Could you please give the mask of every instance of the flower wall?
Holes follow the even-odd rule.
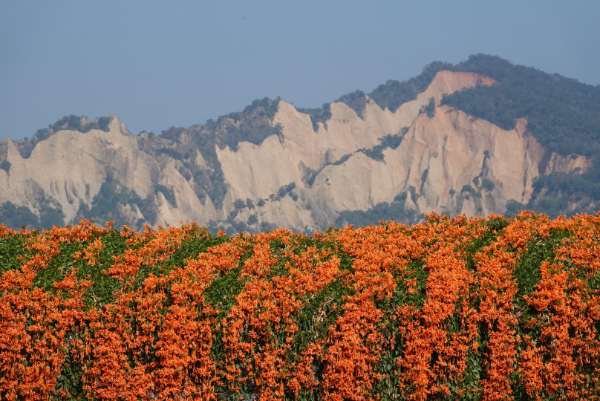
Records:
[[[382,222],[379,226],[356,229],[349,227],[308,236],[281,229],[253,235],[215,236],[195,225],[138,232],[128,229],[100,228],[89,222],[41,232],[0,228],[0,399],[118,399],[289,400],[562,399],[594,399],[600,395],[600,215],[553,219],[525,211],[510,220],[501,216],[452,219],[432,214],[423,223],[410,227],[393,222]]]

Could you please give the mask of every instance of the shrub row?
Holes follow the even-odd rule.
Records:
[[[75,226],[41,231],[0,229],[0,399],[38,398],[83,399],[298,399],[302,400],[433,399],[594,398],[600,394],[600,214],[553,219],[524,211],[513,218],[451,218],[430,214],[424,222],[410,227],[393,222],[357,229],[350,227],[307,236],[283,230],[229,237],[221,233],[215,237],[196,224],[139,232],[128,229],[100,228],[85,220]]]

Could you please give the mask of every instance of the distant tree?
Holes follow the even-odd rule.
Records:
[[[384,160],[383,150],[390,148],[395,149],[399,146],[402,140],[402,135],[393,135],[389,134],[379,139],[380,144],[370,149],[362,149],[361,151],[366,155],[371,158],[375,160],[382,161]],[[331,164],[341,164],[349,158],[353,154],[348,154],[341,158],[338,162]]]
[[[29,228],[40,228],[39,219],[30,209],[24,206],[17,206],[9,201],[0,206],[0,224],[5,224],[9,227],[16,229],[20,228],[21,226],[25,226]]]
[[[4,170],[8,175],[9,172],[11,167],[11,163],[7,160],[2,160],[4,161],[0,162],[0,169]]]
[[[56,208],[46,205],[41,208],[40,217],[40,226],[43,228],[51,228],[54,226],[62,227],[65,223],[64,220],[65,216],[61,208]]]
[[[493,181],[488,178],[483,178],[483,180],[481,182],[481,189],[485,190],[489,192],[493,190],[495,187],[495,185]]]
[[[98,125],[99,129],[105,131],[109,131],[109,126],[110,118],[108,117],[100,117],[98,120]],[[149,133],[152,134],[154,133]]]
[[[258,220],[257,216],[253,214],[248,218],[247,223],[249,225],[253,225],[257,223],[258,221]]]
[[[513,200],[509,200],[506,204],[506,213],[510,215],[514,215],[520,212],[521,211],[526,209],[526,205],[520,202]]]
[[[348,224],[352,224],[356,227],[362,227],[370,225],[377,225],[382,220],[394,220],[408,224],[413,224],[422,219],[423,216],[413,210],[404,208],[407,197],[407,193],[403,192],[395,197],[391,203],[384,202],[376,205],[372,208],[364,211],[360,210],[348,211],[341,212],[336,222],[337,227],[341,227]]]
[[[423,106],[420,111],[420,113],[425,113],[429,118],[433,118],[435,114],[435,101],[433,97],[432,97],[427,105]]]

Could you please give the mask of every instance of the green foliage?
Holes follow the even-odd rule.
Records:
[[[258,220],[257,216],[253,214],[252,216],[251,214],[247,221],[248,226],[249,225],[253,225],[257,223],[258,221]]]
[[[272,120],[278,109],[280,99],[271,100],[266,98],[254,101],[242,111],[223,115],[216,120],[209,120],[203,125],[195,125],[188,128],[172,127],[162,132],[160,140],[147,140],[148,151],[164,154],[181,161],[183,165],[180,169],[180,173],[190,181],[197,195],[202,200],[208,195],[217,210],[222,207],[227,188],[220,162],[217,156],[216,147],[224,148],[226,146],[232,150],[237,151],[239,143],[243,141],[258,145],[268,137],[273,135],[282,136],[282,129],[281,125],[274,125]],[[196,151],[200,153],[206,164],[198,165],[193,160],[189,160]],[[161,140],[171,140],[171,145],[167,148]],[[184,135],[189,139],[185,141],[179,139]]]
[[[68,115],[70,116],[65,116],[54,123],[48,126],[48,128],[38,130],[33,137],[40,141],[46,139],[53,134],[61,130],[72,130],[86,133],[93,129],[108,132],[110,119],[109,117],[101,117],[97,119],[88,119],[84,116]]]
[[[390,148],[395,149],[399,146],[402,140],[403,136],[401,135],[393,135],[389,134],[379,139],[380,144],[370,149],[362,149],[361,151],[367,156],[375,160],[380,161],[384,160],[383,150]]]
[[[394,113],[401,105],[409,101],[416,99],[417,95],[425,90],[429,85],[437,73],[442,70],[449,70],[453,68],[452,64],[441,62],[433,62],[425,67],[420,75],[405,81],[388,80],[385,84],[381,85],[368,95],[382,108],[387,108]]]
[[[238,151],[238,143],[243,141],[252,143],[259,146],[265,139],[273,135],[282,136],[282,127],[278,124],[274,126],[266,124],[256,126],[250,124],[242,123],[238,126],[232,125],[227,126],[226,134],[220,139],[234,151]]]
[[[225,274],[222,274],[212,282],[205,292],[205,296],[208,303],[219,310],[221,314],[224,318],[236,302],[236,297],[241,292],[244,287],[244,282],[240,280],[241,274],[241,266]]]
[[[174,192],[172,186],[171,188],[167,188],[166,186],[159,184],[155,184],[155,188],[156,192],[160,192],[164,195],[166,200],[173,206],[177,207],[177,204]]]
[[[183,160],[184,156],[179,152],[171,148],[163,147],[162,147],[158,149],[157,153],[161,153],[166,155],[176,160]]]
[[[157,218],[157,212],[151,195],[143,199],[133,190],[123,185],[111,175],[108,175],[99,192],[94,198],[90,206],[81,202],[76,220],[81,218],[92,219],[103,222],[108,221],[114,221],[117,227],[124,225],[132,225],[137,228],[142,228],[144,223],[154,224]],[[145,219],[135,222],[131,222],[125,219],[121,213],[120,208],[128,205],[137,205]]]
[[[53,124],[49,124],[47,128],[38,129],[31,139],[25,138],[24,140],[15,142],[17,149],[23,158],[29,158],[33,150],[38,143],[50,137],[60,130],[73,130],[86,133],[93,129],[109,132],[110,117],[102,117],[95,119],[89,119],[84,116],[69,115],[62,118]]]
[[[509,219],[501,218],[494,218],[486,221],[485,224],[489,230],[479,238],[476,239],[467,246],[465,251],[466,253],[467,268],[471,270],[475,270],[476,266],[474,255],[481,251],[485,247],[490,245],[502,232],[510,223]]]
[[[461,190],[461,194],[468,193],[466,194],[470,194],[475,198],[479,198],[481,197],[481,193],[471,186],[472,185],[466,184],[468,185],[464,185]]]
[[[394,220],[408,224],[413,224],[420,220],[422,216],[413,210],[405,208],[407,193],[403,192],[397,196],[391,203],[382,202],[369,209],[364,211],[360,210],[346,211],[341,212],[335,223],[339,227],[351,224],[357,227],[363,227],[371,225],[376,225],[383,220]]]
[[[138,288],[143,284],[145,279],[151,275],[159,277],[168,274],[173,270],[183,268],[188,260],[197,258],[199,254],[205,252],[209,247],[216,246],[222,243],[229,241],[229,237],[223,237],[208,235],[203,228],[197,226],[195,235],[183,242],[179,248],[166,260],[149,265],[142,265],[135,279],[134,288]]]
[[[519,213],[519,212],[527,209],[527,206],[520,202],[510,199],[506,204],[506,214],[509,216],[513,216]]]
[[[397,373],[398,363],[404,356],[404,350],[405,338],[402,334],[403,329],[397,320],[388,317],[379,324],[379,330],[382,334],[387,344],[386,349],[378,363],[378,373],[383,374],[383,379],[378,382],[375,394],[381,394],[384,399],[394,399],[398,398],[398,387],[400,379]],[[423,259],[411,260],[406,269],[405,274],[399,274],[396,270],[395,275],[396,286],[392,298],[379,301],[377,306],[379,309],[388,313],[401,306],[408,305],[421,309],[426,299],[426,285],[429,272],[424,267]],[[415,279],[417,291],[413,292],[408,292],[407,280]],[[394,344],[393,348],[390,344]]]
[[[417,203],[419,196],[414,186],[411,185],[408,189],[409,193],[410,193],[411,199],[413,203]]]
[[[411,305],[421,309],[426,299],[426,285],[429,272],[424,267],[423,260],[419,259],[410,262],[406,269],[406,275],[401,277],[395,277],[397,285],[392,299],[387,301],[387,305],[382,305],[382,308],[388,310],[396,305]],[[416,279],[417,283],[417,291],[413,293],[409,293],[407,290],[406,280]]]
[[[554,250],[561,245],[562,241],[571,235],[570,231],[553,229],[548,232],[548,237],[541,237],[537,236],[530,241],[527,245],[527,250],[519,260],[514,270],[514,276],[518,285],[518,291],[516,295],[516,304],[520,306],[524,310],[529,310],[525,307],[526,303],[523,297],[532,293],[536,290],[541,279],[541,273],[540,266],[544,261],[551,262],[554,260],[555,256]],[[521,320],[527,321],[530,316],[524,316]]]
[[[318,170],[307,169],[303,178],[303,180],[309,188],[313,185],[316,178],[324,168],[330,165],[335,166],[344,164],[354,153],[349,153],[344,155],[339,159],[328,164],[324,165]]]
[[[592,213],[596,212],[595,207],[600,199],[600,185],[595,178],[595,172],[593,171],[588,175],[581,175],[556,172],[549,175],[543,175],[536,178],[533,183],[533,193],[527,205],[513,200],[508,201],[506,206],[507,210],[506,213],[513,215],[522,210],[534,210],[538,212],[546,214],[552,218],[555,218],[561,215],[568,216],[583,212]]]
[[[4,161],[0,162],[0,169],[4,170],[8,175],[9,172],[11,167],[11,163],[7,160],[2,160]]]
[[[539,193],[543,189],[553,193],[578,194],[596,199],[600,199],[600,182],[591,180],[587,177],[574,174],[569,174],[558,172],[556,172],[549,175],[541,176],[536,179],[533,184],[533,189]]]
[[[340,97],[336,102],[341,102],[346,104],[356,112],[358,116],[362,118],[367,102],[367,98],[365,93],[359,90],[355,91],[347,94]]]
[[[20,256],[28,253],[25,247],[26,242],[23,235],[11,235],[6,238],[0,238],[0,276],[5,272],[9,270],[16,270],[22,263],[19,259]]]
[[[75,269],[77,278],[91,280],[93,284],[87,291],[84,298],[86,308],[99,307],[114,301],[116,291],[121,287],[121,281],[102,273],[114,263],[114,257],[122,254],[128,248],[123,237],[115,230],[110,230],[102,236],[102,242],[105,247],[101,252],[95,265],[88,265],[87,261],[81,259],[74,263],[74,253],[83,251],[96,236],[85,242],[61,243],[60,248],[60,253],[49,261],[48,266],[39,272],[35,278],[33,284],[51,293],[57,293],[54,283],[63,279],[65,275]]]
[[[302,113],[308,114],[310,116],[314,131],[317,132],[318,128],[318,124],[319,122],[323,123],[325,127],[327,127],[326,122],[332,117],[331,110],[331,103],[326,103],[320,108],[308,109],[298,108],[297,110]]]
[[[30,228],[35,228],[39,227],[39,220],[37,216],[29,210],[31,209],[24,206],[17,206],[10,202],[6,202],[1,206],[0,213],[0,224],[5,224],[13,229],[17,229],[23,226]]]
[[[114,258],[124,253],[126,249],[131,249],[126,243],[126,238],[122,237],[118,231],[114,230],[109,230],[106,234],[102,236],[102,241],[105,248],[100,253],[96,266],[89,265],[84,261],[78,261],[77,277],[80,279],[90,279],[93,283],[86,293],[85,298],[87,307],[100,307],[110,302],[114,302],[116,292],[121,286],[121,281],[102,272],[108,270],[114,263]]]
[[[242,200],[240,199],[236,199],[233,205],[234,209],[236,209],[238,210],[243,208],[246,207],[246,203]]]
[[[528,128],[543,146],[552,151],[565,155],[575,153],[589,156],[597,154],[600,149],[600,87],[591,86],[556,74],[548,74],[531,67],[519,66],[497,57],[478,54],[452,68],[456,71],[466,71],[478,73],[495,79],[499,84],[491,86],[479,86],[457,92],[444,98],[442,103],[464,111],[468,114],[487,120],[505,129],[513,129],[517,118],[525,117],[528,121]]]
[[[271,135],[276,135],[281,136],[282,132],[281,125],[272,125],[272,119],[277,111],[280,99],[271,100],[267,98],[254,101],[241,112],[231,113],[221,117],[214,123],[207,123],[205,128],[209,128],[209,131],[218,132],[218,142],[228,146],[234,151],[237,151],[239,142],[245,141],[258,145]],[[226,119],[233,120],[234,124],[226,123]]]
[[[278,201],[282,199],[287,195],[290,195],[293,199],[291,192],[295,189],[296,185],[293,181],[292,183],[283,186],[278,190],[277,194],[271,195],[270,198],[273,201]]]
[[[207,181],[208,185],[203,186],[203,190],[206,190],[209,196],[216,208],[220,208],[222,205],[225,196],[227,192],[227,186],[225,182],[224,176],[219,163],[219,168],[216,170],[201,170],[200,175],[208,179],[203,182]]]
[[[226,221],[230,224],[236,224],[236,222],[234,221],[238,214],[240,210],[246,207],[247,207],[247,203],[240,199],[236,199],[238,200],[235,200],[233,205],[233,209],[230,213]],[[245,231],[243,230],[247,227],[243,226],[240,226],[240,230],[238,230],[238,232]]]
[[[36,276],[33,282],[34,286],[41,288],[48,292],[55,294],[56,292],[54,285],[55,282],[59,282],[64,278],[65,274],[70,272],[74,268],[73,255],[76,251],[83,251],[84,248],[82,242],[74,242],[72,243],[64,243],[60,244],[60,252],[58,255],[51,259],[47,267],[41,270]]]
[[[104,116],[99,118],[98,119],[97,125],[100,130],[107,132],[109,131],[109,127],[110,119],[109,117]]]
[[[304,345],[323,336],[329,328],[333,325],[343,309],[341,307],[345,296],[352,294],[352,290],[339,281],[333,281],[315,296],[311,298],[299,312],[298,323],[299,330],[296,335],[295,343]]]
[[[463,186],[461,190],[461,193],[467,192],[471,193],[475,193],[476,192],[475,190],[471,185],[467,184]]]
[[[491,192],[495,187],[495,185],[493,181],[488,178],[483,178],[480,185],[481,189]]]
[[[534,210],[538,212],[546,214],[551,217],[555,218],[561,215],[566,216],[570,216],[592,208],[588,205],[581,208],[573,204],[574,197],[566,194],[557,194],[550,196],[547,195],[530,199],[526,206],[520,210]]]
[[[345,163],[352,155],[352,153],[351,153],[343,155],[340,159],[329,164],[332,165],[340,165]],[[314,183],[314,179],[313,177],[313,181]],[[312,183],[311,184],[312,186]]]
[[[432,97],[427,105],[423,106],[420,110],[419,114],[426,114],[429,118],[433,118],[435,114],[435,101],[433,97]]]
[[[196,259],[200,253],[206,252],[208,248],[219,245],[226,242],[229,242],[230,238],[225,236],[222,237],[209,235],[208,233],[204,233],[204,228],[197,227],[198,232],[192,238],[185,241],[182,244],[173,254],[161,267],[162,271],[167,272],[175,268],[182,267],[185,265],[186,260],[191,259]]]
[[[5,224],[9,227],[17,229],[23,226],[29,228],[50,228],[53,226],[64,226],[64,214],[61,209],[53,207],[47,202],[43,202],[41,205],[39,217],[32,212],[31,212],[29,208],[24,206],[17,206],[10,202],[5,202],[0,209],[0,224]]]
[[[248,106],[244,109],[243,113],[247,114],[254,110],[259,109],[259,113],[261,116],[265,116],[270,119],[274,117],[278,109],[279,103],[281,99],[278,96],[276,99],[272,100],[266,97],[255,100]]]
[[[51,228],[55,226],[59,227],[65,224],[64,220],[65,216],[61,208],[59,207],[54,207],[47,203],[43,203],[41,207],[40,214],[40,228]]]

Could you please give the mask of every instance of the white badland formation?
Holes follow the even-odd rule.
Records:
[[[310,117],[282,99],[271,124],[281,124],[283,134],[269,136],[259,144],[240,142],[236,149],[216,146],[216,154],[222,169],[226,193],[221,206],[217,208],[208,196],[199,196],[193,177],[183,175],[181,161],[166,155],[156,156],[144,150],[139,141],[148,140],[146,133],[139,136],[130,134],[118,117],[111,115],[108,130],[91,130],[85,133],[69,130],[62,130],[37,143],[28,157],[23,157],[13,142],[7,139],[0,141],[0,159],[11,163],[8,171],[0,170],[0,204],[9,202],[27,207],[37,215],[43,200],[63,209],[66,222],[73,222],[82,203],[91,204],[109,175],[144,199],[149,196],[157,213],[154,225],[178,225],[182,222],[195,221],[200,224],[231,221],[249,222],[258,229],[264,221],[273,226],[302,230],[320,230],[334,223],[341,211],[366,210],[382,202],[392,202],[397,195],[409,191],[405,207],[421,213],[432,211],[451,214],[484,215],[504,212],[508,199],[526,203],[532,194],[532,182],[537,176],[555,171],[585,171],[589,163],[584,157],[565,157],[546,151],[527,130],[527,120],[520,119],[513,130],[506,131],[493,124],[440,104],[443,95],[478,85],[495,85],[492,79],[473,73],[441,71],[416,99],[403,104],[394,112],[381,108],[369,98],[361,116],[343,102],[331,103],[331,117],[324,123],[319,121],[316,131]],[[390,135],[403,135],[399,146],[384,148],[382,160],[370,157],[363,150],[377,146],[383,137]],[[147,219],[136,204],[118,205],[120,213],[132,223]],[[486,178],[494,184],[492,190],[480,189],[481,196],[471,196],[460,189]],[[254,207],[237,208],[234,220],[230,217],[236,200],[251,200]],[[156,184],[169,188],[176,202],[169,202],[161,191],[156,191]],[[201,168],[209,168],[201,154],[197,151],[193,161]],[[436,106],[433,115],[421,111],[433,98]],[[293,183],[293,189],[284,196],[276,196],[280,189]]]

